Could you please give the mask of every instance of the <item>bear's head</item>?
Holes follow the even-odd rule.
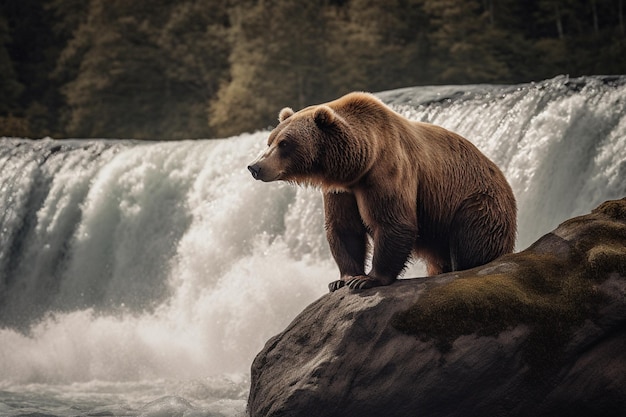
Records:
[[[270,134],[266,148],[258,158],[247,167],[255,179],[267,182],[280,180],[322,187],[340,187],[357,179],[363,171],[358,165],[362,151],[359,146],[355,146],[357,142],[347,121],[328,105],[317,105],[295,112],[289,108],[282,109],[279,114],[279,124]]]

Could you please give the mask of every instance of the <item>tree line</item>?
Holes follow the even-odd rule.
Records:
[[[1,0],[0,13],[0,136],[44,137],[103,137],[169,139],[222,137],[275,125],[277,111],[286,105],[296,109],[335,98],[352,90],[377,91],[416,85],[475,83],[517,83],[548,78],[558,74],[626,74],[625,0],[333,0],[92,0]]]

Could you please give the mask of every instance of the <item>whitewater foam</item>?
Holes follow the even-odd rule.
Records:
[[[254,148],[260,149],[265,132],[227,140],[175,143],[119,144],[98,155],[99,163],[75,163],[74,154],[93,154],[88,146],[49,156],[43,167],[54,173],[49,177],[37,167],[22,176],[19,189],[45,195],[27,231],[17,220],[4,226],[20,228],[13,236],[26,232],[23,254],[12,269],[19,281],[4,280],[7,295],[2,317],[38,319],[28,300],[38,300],[46,305],[42,319],[15,328],[0,329],[0,356],[3,379],[21,383],[87,381],[91,380],[124,381],[157,378],[193,378],[230,372],[246,372],[252,357],[271,334],[280,331],[302,307],[324,293],[327,279],[336,274],[322,237],[321,200],[315,191],[284,186],[262,188],[249,179],[244,166]],[[59,266],[50,268],[49,250],[55,250]],[[12,145],[29,146],[30,142],[18,141]],[[66,242],[54,242],[65,235]]]

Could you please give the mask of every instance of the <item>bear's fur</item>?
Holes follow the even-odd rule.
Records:
[[[516,229],[516,203],[511,189],[501,171],[471,143],[459,135],[438,126],[411,121],[396,113],[371,94],[351,93],[334,101],[296,111],[286,108],[279,113],[279,125],[270,133],[267,149],[248,168],[256,179],[264,181],[280,180],[320,187],[324,195],[325,223],[329,245],[340,271],[340,280],[328,285],[331,291],[346,285],[360,289],[393,283],[405,267],[411,253],[425,261],[430,275],[469,268],[484,264],[514,249]],[[365,270],[366,254],[370,245],[367,235],[373,242],[372,268],[368,274]]]

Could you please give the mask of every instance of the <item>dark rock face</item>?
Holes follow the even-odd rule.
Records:
[[[522,252],[504,256],[486,265],[470,270],[433,277],[402,280],[390,286],[355,292],[345,288],[324,296],[305,309],[286,330],[268,341],[253,363],[248,412],[250,416],[390,416],[459,416],[626,416],[626,199],[604,203],[590,214],[569,220]]]

